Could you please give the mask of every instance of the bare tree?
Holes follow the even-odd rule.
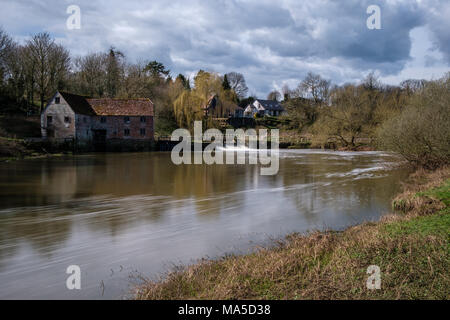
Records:
[[[11,47],[13,42],[11,38],[6,32],[1,29],[0,30],[0,63],[5,56],[7,52],[10,48]]]
[[[363,85],[366,90],[374,91],[375,90],[380,90],[382,87],[382,85],[378,78],[375,74],[374,72],[370,72],[363,81]]]
[[[4,72],[6,77],[8,89],[8,94],[15,99],[17,103],[22,100],[26,89],[26,81],[25,66],[23,62],[24,52],[24,48],[16,43],[13,42],[8,53],[3,60]]]
[[[283,100],[287,101],[288,100],[289,100],[292,94],[292,93],[291,89],[290,89],[288,84],[284,84],[282,87],[282,90]]]
[[[405,90],[408,95],[410,95],[424,89],[425,85],[426,85],[427,81],[423,79],[409,79],[405,80],[400,83],[400,87]]]
[[[46,92],[48,91],[50,78],[49,75],[49,61],[50,49],[54,42],[53,41],[48,33],[39,33],[29,40],[27,44],[30,53],[29,57],[34,68],[34,73],[36,81],[36,88],[38,92],[40,101],[40,111],[42,111],[44,104]]]
[[[106,65],[107,55],[104,53],[92,53],[82,57],[78,57],[75,61],[75,66],[77,70],[77,84],[80,88],[76,88],[83,93],[93,97],[102,97],[106,89]]]
[[[267,97],[268,100],[279,101],[281,100],[281,95],[279,91],[275,90],[271,92],[270,92]]]
[[[22,58],[22,62],[24,70],[23,69],[25,79],[25,83],[26,99],[29,107],[33,104],[34,98],[34,93],[36,89],[36,77],[37,61],[33,57],[31,47],[30,45],[25,45],[27,46],[22,47],[22,52],[21,54]]]
[[[1,85],[3,81],[5,76],[6,68],[6,59],[8,55],[10,55],[11,50],[13,46],[13,42],[9,35],[1,29],[0,30],[0,83]]]
[[[370,111],[368,92],[363,86],[345,85],[346,86],[334,88],[332,95],[332,107],[324,107],[326,108],[315,124],[315,129],[319,132],[324,133],[328,136],[336,136],[345,147],[355,148],[356,144],[356,139],[363,134],[367,134],[370,129],[369,126]]]
[[[30,64],[32,68],[33,78],[35,78],[36,88],[39,94],[40,106],[40,112],[43,109],[46,97],[48,95],[53,91],[57,89],[58,85],[68,72],[70,60],[69,53],[65,48],[55,43],[48,33],[39,33],[26,43],[29,51],[27,57],[31,60]]]
[[[151,75],[147,74],[149,73],[145,71],[145,63],[142,61],[140,61],[135,64],[126,64],[124,68],[125,72],[121,87],[119,91],[119,96],[129,98],[150,97],[154,98],[156,89],[153,85],[154,83]]]
[[[228,82],[229,82],[231,89],[235,91],[236,95],[241,99],[245,97],[248,91],[248,89],[244,76],[240,73],[235,72],[231,72],[227,74],[226,74]]]
[[[309,72],[305,78],[300,84],[297,89],[298,93],[298,96],[302,96],[305,98],[312,98],[317,105],[323,102],[328,100],[330,88],[330,81],[323,79],[320,75]]]
[[[65,80],[70,69],[70,55],[68,51],[64,47],[60,45],[55,44],[50,48],[49,59],[49,85],[51,92],[62,88]]]

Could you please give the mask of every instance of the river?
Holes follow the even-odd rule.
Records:
[[[399,182],[407,177],[408,171],[393,165],[396,159],[393,155],[381,152],[338,152],[314,150],[280,150],[280,172],[273,176],[261,176],[258,165],[173,165],[169,153],[113,153],[80,155],[69,157],[17,161],[0,164],[0,299],[125,299],[141,274],[155,279],[178,265],[192,263],[201,258],[214,258],[231,253],[246,253],[257,245],[266,244],[289,233],[328,229],[341,230],[348,226],[377,219],[389,212],[391,199],[399,190]],[[81,270],[81,290],[68,290],[66,286],[66,270],[69,265],[78,265]]]

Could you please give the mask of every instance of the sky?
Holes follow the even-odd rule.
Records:
[[[0,26],[19,42],[24,42],[38,32],[47,31],[74,56],[105,50],[112,46],[124,53],[130,62],[156,60],[164,63],[174,76],[181,73],[191,77],[200,69],[221,73],[236,71],[245,75],[250,94],[264,99],[271,90],[280,90],[285,83],[294,89],[309,71],[317,73],[336,84],[361,81],[368,73],[375,72],[384,83],[397,84],[406,79],[437,79],[450,70],[450,0],[324,0],[312,1],[290,0],[152,0],[148,1],[128,0],[68,0],[0,0]],[[370,29],[366,26],[369,15],[366,9],[371,5],[379,5],[381,29]],[[68,29],[66,22],[70,15],[66,10],[71,4],[80,7],[80,29]]]

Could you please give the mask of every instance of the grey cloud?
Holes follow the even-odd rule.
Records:
[[[318,72],[338,83],[355,79],[370,70],[378,70],[382,75],[397,74],[403,69],[410,58],[411,40],[409,36],[411,30],[422,25],[428,25],[436,47],[450,63],[449,2],[434,0],[418,2],[397,0],[382,1],[374,0],[322,1],[318,2],[291,0],[274,1],[260,0],[173,1],[153,0],[149,2],[133,1],[78,1],[82,11],[82,30],[65,30],[66,9],[73,1],[8,1],[0,0],[2,8],[0,16],[4,28],[14,36],[23,37],[44,30],[49,31],[76,55],[107,49],[111,44],[123,51],[132,60],[155,59],[164,63],[175,73],[186,73],[200,68],[220,72],[236,71],[244,73],[251,91],[263,94],[271,90],[274,84],[296,79],[301,80],[308,71]],[[381,7],[382,30],[368,30],[366,26],[366,7],[376,3]]]
[[[423,9],[425,17],[427,20],[427,24],[433,33],[434,39],[433,39],[436,46],[444,56],[448,65],[450,62],[450,1],[435,1],[431,0],[423,4]]]

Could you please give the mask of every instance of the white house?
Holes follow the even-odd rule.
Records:
[[[284,110],[280,103],[281,102],[270,100],[264,100],[258,99],[253,102],[253,103],[248,105],[244,111],[244,117],[252,117],[257,113],[262,116],[268,115],[271,116],[278,116],[283,114]]]

